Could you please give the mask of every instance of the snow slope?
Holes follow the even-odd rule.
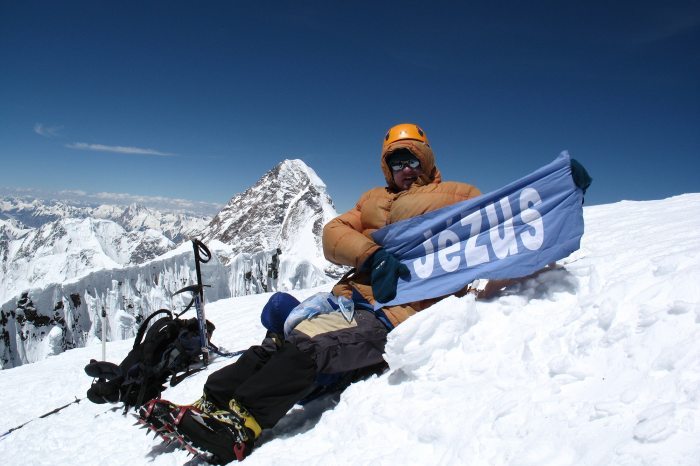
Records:
[[[294,409],[274,429],[264,433],[259,446],[245,465],[289,464],[600,465],[698,465],[700,459],[700,194],[689,194],[659,201],[627,202],[585,208],[586,230],[581,249],[551,269],[506,290],[488,301],[476,302],[469,298],[450,298],[411,318],[391,333],[385,355],[391,369],[385,374],[350,386],[341,396]],[[100,345],[94,344],[27,365],[0,372],[0,433],[31,419],[36,420],[0,439],[0,456],[5,464],[150,464],[157,465],[198,464],[181,451],[166,447],[132,425],[132,418],[84,400],[42,420],[36,417],[83,396],[91,381],[81,370],[90,358],[100,358]],[[239,349],[256,342],[264,334],[257,315],[269,294],[225,299],[207,305],[208,317],[218,325],[212,341],[229,349]],[[205,371],[166,391],[164,396],[178,403],[196,400],[208,373],[230,362],[219,358]],[[118,361],[128,352],[129,340],[107,344],[108,360]],[[300,298],[329,287],[292,292]]]

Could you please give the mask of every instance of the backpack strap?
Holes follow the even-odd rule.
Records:
[[[144,404],[144,403],[149,400],[144,399],[146,398],[146,391],[148,387],[146,383],[142,383],[141,385],[135,402],[135,406],[140,406]],[[160,394],[157,396],[160,397]]]
[[[190,376],[205,369],[204,367],[198,367],[200,368],[189,369],[181,374],[180,375],[174,374],[171,375],[169,384],[172,388],[181,382],[181,381]]]

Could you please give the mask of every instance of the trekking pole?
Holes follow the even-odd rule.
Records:
[[[197,283],[197,290],[194,294],[194,301],[200,332],[200,344],[202,352],[204,366],[208,366],[209,354],[209,346],[204,305],[204,286],[202,283],[200,263],[208,263],[211,258],[211,254],[207,247],[199,239],[192,239],[195,259],[195,263]]]
[[[85,398],[80,398],[75,397],[75,400],[69,403],[64,405],[44,414],[37,417],[38,418],[31,419],[22,424],[12,428],[5,432],[0,435],[0,440],[2,440],[8,436],[11,433],[23,427],[27,424],[37,419],[45,418],[49,416],[57,413],[73,404],[77,404]]]
[[[103,305],[101,314],[102,322],[102,360],[106,362],[106,318],[107,316],[106,309]]]

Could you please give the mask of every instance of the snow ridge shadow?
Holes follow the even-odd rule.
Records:
[[[275,439],[292,437],[298,434],[304,433],[313,429],[319,421],[324,413],[332,409],[338,404],[342,392],[338,392],[318,398],[307,403],[301,408],[294,408],[285,416],[271,429],[264,431],[257,443],[258,448],[268,442]]]

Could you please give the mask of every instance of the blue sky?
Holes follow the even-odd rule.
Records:
[[[210,1],[206,2],[0,1],[0,186],[54,191],[75,190],[177,198],[223,204],[284,158],[301,158],[321,175],[340,212],[350,208],[364,190],[384,183],[378,163],[382,134],[396,122],[417,122],[427,131],[445,179],[471,182],[484,191],[491,191],[553,160],[565,148],[588,168],[594,179],[586,204],[661,198],[700,190],[700,10],[699,2],[443,1],[420,2],[408,1]]]

